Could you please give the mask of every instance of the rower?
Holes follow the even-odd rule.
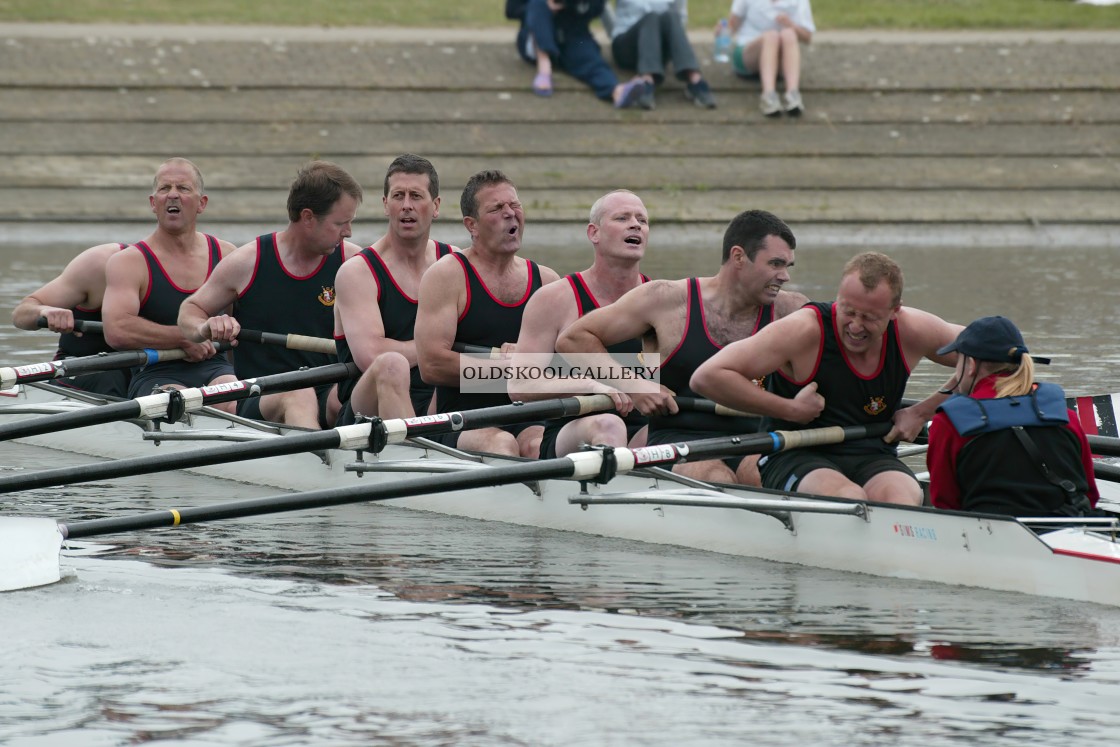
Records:
[[[629,190],[619,189],[603,195],[592,206],[586,234],[594,249],[594,260],[590,268],[566,276],[559,282],[544,287],[533,296],[526,306],[517,343],[517,370],[532,370],[551,361],[561,331],[584,314],[613,303],[627,292],[649,280],[638,268],[648,244],[649,224],[647,211],[641,199]],[[630,395],[604,383],[584,380],[567,380],[562,387],[586,384],[582,389],[557,389],[553,380],[545,390],[532,380],[512,378],[508,383],[511,399],[530,400],[574,394],[609,393],[615,401],[618,414],[604,413],[575,418],[555,419],[546,423],[540,449],[540,458],[545,459],[566,455],[586,444],[639,447],[645,445],[646,418],[634,409]],[[610,347],[609,352],[636,355],[642,351],[642,340],[635,338]]]
[[[527,301],[541,286],[559,279],[554,270],[518,257],[526,219],[513,182],[502,171],[486,170],[471,176],[459,200],[463,221],[473,243],[462,252],[454,252],[434,263],[421,280],[416,321],[417,356],[423,380],[436,387],[436,408],[441,413],[510,403],[508,393],[461,392],[461,355],[452,348],[457,343],[513,351]],[[439,438],[443,443],[463,449],[536,458],[544,426],[530,422],[515,425],[450,434]]]
[[[183,303],[177,321],[183,334],[194,341],[221,340],[236,342],[241,327],[267,332],[329,338],[334,326],[335,276],[343,262],[361,251],[359,245],[346,241],[363,194],[359,183],[339,165],[324,161],[313,161],[304,166],[290,185],[287,203],[289,223],[285,230],[260,236],[237,249],[198,291]],[[326,385],[244,399],[238,406],[239,416],[316,429],[334,424],[339,408],[334,384]],[[243,379],[324,365],[336,361],[333,355],[274,346],[247,344],[235,347],[233,356],[237,377]],[[232,314],[224,313],[232,304]]]
[[[1066,407],[1064,393],[1058,384],[1034,382],[1034,363],[1049,363],[1048,358],[1032,358],[1018,328],[1007,318],[996,316],[977,319],[968,325],[954,341],[937,352],[943,354],[957,353],[955,383],[947,388],[956,393],[940,406],[930,425],[927,460],[930,476],[930,498],[935,507],[1017,516],[1076,517],[1091,515],[1099,497],[1089,444],[1076,414]]]
[[[962,328],[927,312],[902,305],[903,277],[900,266],[883,254],[868,251],[851,259],[843,269],[835,303],[812,303],[745,340],[732,344],[703,364],[692,377],[693,389],[717,403],[767,416],[765,430],[792,430],[833,426],[857,426],[894,422],[885,439],[868,438],[831,447],[798,449],[760,460],[762,486],[774,489],[914,505],[922,503],[922,492],[911,470],[896,456],[895,440],[913,440],[949,392],[944,390],[911,407],[899,409],[911,370],[925,357],[948,367],[956,364],[956,354],[943,351]],[[767,389],[749,385],[768,376]]]
[[[165,349],[180,348],[188,354],[184,360],[156,363],[134,372],[128,391],[128,397],[148,395],[157,387],[190,388],[236,381],[233,367],[213,344],[190,339],[181,334],[176,322],[181,302],[200,286],[234,245],[197,231],[197,221],[208,202],[201,173],[195,164],[184,158],[171,158],[160,165],[153,182],[153,192],[149,198],[151,208],[157,219],[157,229],[144,240],[113,255],[106,264],[106,288],[103,305],[104,333],[106,342],[118,350],[149,348]],[[233,403],[222,403],[219,407],[232,413]]]
[[[101,334],[83,334],[75,331],[75,321],[102,322],[101,308],[106,287],[106,264],[110,258],[129,245],[122,243],[105,243],[88,248],[71,260],[60,275],[24,298],[13,311],[12,320],[15,327],[26,330],[38,330],[41,319],[45,319],[49,330],[60,335],[54,361],[114,351]],[[57,379],[57,383],[96,393],[122,398],[126,396],[132,372],[126,368]]]
[[[585,315],[564,330],[556,342],[561,353],[604,353],[608,347],[626,340],[651,336],[661,357],[661,391],[657,394],[633,394],[634,407],[650,417],[648,443],[652,445],[758,431],[761,422],[755,417],[728,417],[703,413],[681,413],[672,396],[694,396],[688,380],[695,368],[731,342],[751,337],[767,325],[799,308],[807,300],[803,295],[781,288],[790,279],[789,268],[793,266],[796,240],[790,228],[776,216],[761,210],[741,212],[730,222],[724,234],[722,263],[716,276],[652,281],[631,291],[611,305]],[[758,485],[757,456],[697,461],[674,465],[674,472],[705,481]]]
[[[337,426],[354,422],[356,415],[402,418],[427,413],[435,390],[420,378],[414,334],[418,292],[422,275],[435,261],[458,248],[429,239],[432,223],[439,215],[439,177],[430,160],[411,154],[403,154],[392,161],[384,179],[383,208],[389,222],[387,233],[340,267],[336,280],[337,300],[334,309],[334,333],[340,362],[354,361],[363,372],[360,379],[341,382],[337,390],[342,407]]]

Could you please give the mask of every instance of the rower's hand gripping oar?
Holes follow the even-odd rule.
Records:
[[[94,334],[103,335],[103,323],[90,320],[74,320],[73,326],[74,332],[85,334]],[[46,317],[39,317],[37,320],[37,327],[41,329],[45,329],[49,327],[49,322]]]
[[[247,329],[241,329],[237,337],[238,341],[260,344],[278,345],[294,350],[332,354],[336,354],[336,345],[333,339],[294,334],[283,334]],[[74,331],[80,333],[103,334],[103,322],[80,320],[74,320]],[[48,328],[48,320],[44,317],[40,317],[37,322],[40,328]]]
[[[165,350],[145,349],[93,355],[11,367],[0,367],[0,389],[6,389],[17,385],[46,381],[100,371],[151,365],[155,363],[185,359],[187,354],[184,350],[176,348]],[[229,350],[229,343],[218,344],[219,351]]]
[[[0,477],[0,494],[11,492],[179,469],[198,467],[244,460],[273,457],[333,448],[379,453],[389,444],[399,443],[411,438],[546,419],[584,415],[613,409],[613,402],[608,395],[590,395],[527,403],[518,403],[474,410],[428,415],[405,419],[383,421],[379,419],[322,431],[289,434],[282,437],[177,452],[73,466],[22,474],[16,473]],[[345,366],[340,364],[320,368],[336,370]]]
[[[138,515],[59,524],[49,519],[0,519],[0,591],[53,583],[60,578],[59,552],[63,540],[130,531],[333,506],[354,503],[405,498],[425,494],[458,491],[548,479],[574,479],[606,483],[616,475],[643,468],[671,465],[681,461],[697,461],[719,457],[769,453],[802,447],[838,443],[849,439],[881,437],[890,431],[889,423],[869,426],[837,427],[736,436],[639,448],[597,448],[550,460],[522,462],[461,472],[422,476],[384,483],[363,483],[346,487],[252,499],[200,507],[154,511]]]
[[[346,363],[260,377],[200,388],[174,390],[70,412],[49,415],[0,424],[0,441],[137,418],[178,420],[184,413],[197,411],[204,406],[275,392],[291,390],[331,383],[359,376],[360,372],[354,363]]]

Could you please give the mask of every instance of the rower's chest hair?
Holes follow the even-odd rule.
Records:
[[[757,313],[729,318],[706,309],[706,320],[708,333],[713,342],[723,347],[733,342],[750,336],[754,329],[757,319]]]

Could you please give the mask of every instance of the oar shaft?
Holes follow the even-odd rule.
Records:
[[[151,395],[122,402],[90,407],[84,410],[55,414],[0,424],[0,441],[101,424],[141,417],[150,418],[166,417],[173,398],[181,398],[184,412],[195,411],[206,405],[238,400],[270,392],[287,391],[338,381],[359,375],[359,370],[353,362],[345,364],[332,364],[307,370],[277,374],[212,386]]]
[[[45,381],[98,371],[149,365],[159,362],[184,359],[186,352],[180,349],[161,350],[145,349],[100,354],[13,367],[0,368],[0,388],[9,388],[16,385]]]
[[[575,471],[575,463],[568,458],[550,460],[479,469],[464,473],[446,473],[378,484],[362,484],[346,487],[239,501],[211,506],[157,511],[130,517],[111,518],[59,525],[63,535],[70,538],[89,537],[112,533],[253,516],[363,502],[402,498],[445,491],[464,490],[528,481],[571,477]]]
[[[23,474],[17,473],[0,477],[0,494],[182,469],[194,468],[218,464],[301,453],[321,449],[337,448],[340,444],[341,437],[337,429],[315,432],[295,434],[258,441],[230,444],[209,448],[198,448],[176,453],[112,460],[103,462],[51,469]]]

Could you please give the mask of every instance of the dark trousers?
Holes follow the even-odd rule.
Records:
[[[529,0],[524,21],[519,31],[517,42],[518,51],[524,59],[535,64],[536,60],[532,44],[549,55],[556,67],[588,85],[599,99],[610,100],[618,80],[616,74],[604,58],[600,47],[587,25],[579,21],[570,24],[557,22],[558,16],[549,9],[546,0]]]
[[[679,14],[672,9],[659,14],[655,13],[647,14],[635,25],[612,41],[612,50],[615,62],[622,69],[633,70],[640,74],[651,74],[657,84],[663,82],[665,65],[670,62],[678,79],[685,80],[687,71],[700,70],[700,66],[682,25]]]

